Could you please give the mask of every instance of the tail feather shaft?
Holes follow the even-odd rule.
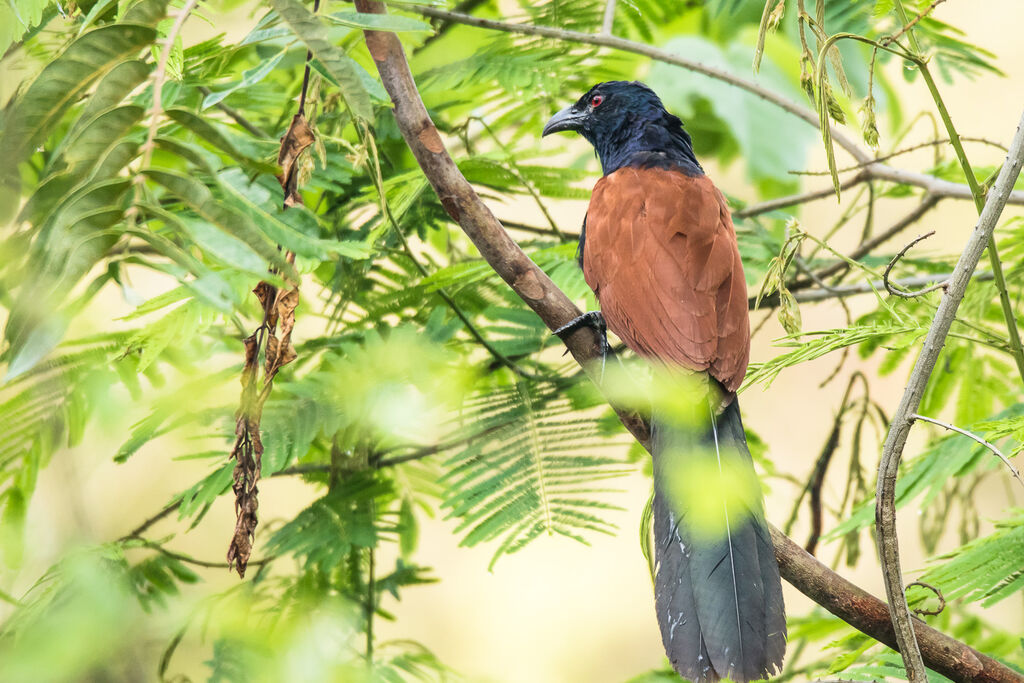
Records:
[[[653,505],[656,567],[655,588],[657,614],[666,650],[675,669],[690,680],[701,683],[727,677],[738,682],[764,678],[780,669],[785,647],[785,622],[780,577],[738,409],[735,399],[718,417],[713,416],[707,432],[669,427],[659,422],[655,429],[655,493]]]

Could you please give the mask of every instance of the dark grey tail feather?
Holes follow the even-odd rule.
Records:
[[[712,682],[724,677],[740,682],[761,679],[780,671],[786,643],[786,629],[780,577],[760,496],[741,505],[721,506],[726,532],[720,536],[696,532],[689,526],[688,501],[679,499],[670,483],[708,466],[710,458],[734,468],[753,469],[736,400],[712,421],[706,433],[667,428],[663,423],[655,422],[655,494],[653,504],[655,544],[655,592],[657,616],[665,649],[676,672],[697,683]]]

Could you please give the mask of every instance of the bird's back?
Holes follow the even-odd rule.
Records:
[[[743,380],[749,357],[749,326],[746,285],[730,214],[721,194],[706,175],[691,175],[669,168],[627,166],[600,179],[594,189],[588,211],[582,261],[585,278],[598,297],[609,329],[636,353],[697,371],[708,371],[729,392],[735,391]]]

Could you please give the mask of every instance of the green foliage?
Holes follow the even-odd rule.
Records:
[[[0,44],[14,81],[0,126],[0,224],[0,304],[4,329],[0,360],[0,552],[5,569],[0,599],[11,603],[0,631],[0,679],[11,680],[139,679],[280,680],[448,680],[452,673],[429,650],[412,640],[383,641],[373,624],[396,617],[399,597],[439,578],[417,559],[423,516],[449,519],[463,546],[486,546],[494,563],[545,535],[586,542],[622,523],[613,478],[650,467],[576,365],[558,357],[562,345],[483,260],[442,206],[402,140],[361,29],[399,31],[426,105],[461,170],[555,284],[589,311],[598,306],[577,264],[576,219],[565,224],[553,203],[587,199],[597,166],[537,137],[546,118],[599,80],[644,78],[685,121],[701,158],[741,164],[751,186],[736,206],[797,191],[813,132],[806,122],[730,84],[632,55],[551,38],[427,22],[410,3],[390,3],[387,16],[325,6],[322,17],[298,0],[271,0],[246,36],[194,41],[189,30],[173,36],[167,0],[61,5],[15,0],[0,8]],[[762,2],[618,2],[614,33],[673,51],[743,79],[763,37],[759,86],[800,103],[808,85],[828,115],[853,121],[856,99],[871,95],[883,152],[897,143],[905,88],[872,66],[872,46],[847,42],[818,58],[827,36],[846,31],[875,41],[900,29],[892,2],[807,3],[816,15],[802,35],[792,0],[773,34],[759,34]],[[794,232],[793,215],[776,210],[736,222],[749,287],[782,294],[787,333],[777,355],[751,367],[747,382],[768,384],[792,367],[838,355],[840,374],[858,353],[882,374],[904,374],[931,320],[939,295],[894,302],[877,289],[867,312],[832,330],[803,331],[799,291],[825,291],[805,273],[845,262],[828,287],[877,281],[890,256],[878,251],[852,262],[828,244],[864,213],[869,238],[874,201],[916,202],[909,186],[878,184],[852,200],[831,234]],[[1013,638],[974,612],[1020,590],[1024,516],[1010,511],[984,536],[971,496],[979,482],[1007,476],[999,460],[965,436],[943,433],[902,466],[896,502],[922,509],[921,537],[933,551],[959,510],[961,547],[931,562],[922,579],[940,585],[953,604],[932,623],[994,655],[1020,665]],[[267,333],[263,309],[251,292],[261,283],[298,287],[293,361],[276,375],[260,414],[261,481],[301,478],[308,494],[299,513],[286,517],[264,502],[246,581],[223,590],[206,578],[225,569],[220,548],[185,554],[181,534],[213,520],[216,506],[230,507],[244,338]],[[1006,345],[1006,323],[993,284],[973,282],[923,400],[921,413],[948,418],[1016,453],[1024,442],[1020,387]],[[44,573],[31,531],[33,499],[48,466],[73,448],[88,470],[105,457],[140,468],[169,457],[187,480],[123,519],[126,536],[112,542],[81,538]],[[867,378],[865,389],[841,406],[836,451],[851,452],[842,501],[825,505],[826,540],[842,540],[849,562],[874,560],[857,550],[872,519],[869,424],[886,422]],[[791,618],[791,649],[805,652],[785,675],[899,676],[897,656],[822,612]],[[999,73],[993,56],[930,15],[914,28],[922,50],[946,79]],[[601,29],[604,0],[520,2],[516,20],[589,33]],[[279,153],[303,87],[307,51],[312,54],[303,110],[315,142],[282,163],[295,172],[296,194],[284,209]],[[632,409],[687,410],[686,391],[657,377],[643,388],[610,387],[611,398]],[[1013,217],[999,230],[1012,302],[1024,295],[1024,222]],[[790,444],[770,444],[748,436],[772,487],[789,485],[770,457],[791,452]],[[905,258],[897,266],[900,276],[946,273],[955,258]],[[962,183],[960,164],[938,157],[929,173]],[[640,374],[631,363],[608,363],[608,383]],[[807,55],[824,62],[817,91],[805,76]],[[229,6],[204,5],[194,12],[218,26]],[[465,2],[480,17],[503,18],[504,6]],[[663,669],[634,680],[672,680]]]
[[[615,526],[604,519],[605,512],[617,508],[601,500],[606,491],[593,487],[596,482],[630,471],[620,458],[595,454],[615,444],[605,437],[598,420],[572,417],[578,407],[569,400],[539,393],[522,383],[502,391],[495,391],[465,404],[465,418],[474,434],[488,434],[489,440],[467,437],[468,445],[449,457],[443,465],[447,471],[439,480],[445,491],[443,506],[449,516],[460,520],[456,531],[465,531],[464,546],[499,540],[491,565],[502,555],[515,552],[541,534],[558,534],[584,542],[583,532],[613,533]]]
[[[940,558],[944,562],[927,570],[920,580],[940,587],[947,599],[962,597],[970,601],[981,601],[983,605],[988,606],[1004,599],[1024,588],[1024,511],[1017,510],[1014,515],[996,524],[996,531],[988,536],[975,540]]]

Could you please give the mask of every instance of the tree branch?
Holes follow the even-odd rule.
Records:
[[[915,298],[939,289],[944,289],[948,284],[948,279],[941,280],[919,290],[905,291],[906,286],[891,282],[889,277],[893,268],[901,260],[908,250],[918,243],[934,235],[936,231],[932,230],[915,238],[903,247],[890,261],[883,274],[883,284],[886,291],[895,296],[908,299]]]
[[[776,528],[771,526],[771,534],[782,576],[813,601],[858,630],[894,649],[899,647],[886,604],[832,571],[800,547]],[[916,619],[915,627],[921,652],[928,668],[957,682],[986,683],[1022,683],[1024,677],[1008,667]]]
[[[815,303],[831,299],[842,298],[885,290],[885,283],[882,279],[850,285],[833,286],[828,289],[808,289],[792,292],[797,302],[802,303]],[[889,284],[899,287],[909,288],[918,287],[937,282],[944,282],[952,277],[952,273],[913,276],[902,279],[890,280]],[[774,294],[763,298],[758,309],[776,308],[779,304],[778,296]],[[993,281],[993,274],[987,270],[976,274],[971,279],[975,281]],[[752,297],[748,302],[749,307],[753,311],[755,302]]]
[[[926,194],[918,206],[892,226],[876,236],[864,241],[849,254],[848,258],[855,261],[867,255],[875,248],[917,222],[938,203],[941,198],[935,195]],[[814,273],[819,278],[824,278],[844,271],[850,268],[850,263],[841,260]],[[792,291],[809,287],[815,283],[810,279],[796,281],[788,287]]]
[[[892,418],[880,461],[876,495],[876,527],[890,613],[895,626],[898,642],[911,682],[922,680],[923,665],[903,587],[896,530],[895,493],[899,462],[916,412],[974,270],[991,237],[1024,161],[1024,114],[1022,116],[1005,163],[986,201],[978,223],[963,251],[933,320],[899,406]]]
[[[744,219],[782,208],[801,204],[835,195],[834,187],[830,186],[822,189],[777,198],[754,204],[733,212],[735,218]],[[870,175],[865,171],[844,181],[840,188],[846,190],[870,179]]]
[[[915,413],[910,419],[915,420],[921,420],[941,427],[947,430],[956,432],[973,440],[987,449],[999,458],[1006,466],[1014,477],[1024,486],[1024,481],[1020,473],[1006,455],[997,447],[987,440],[968,431],[951,424]]]
[[[578,309],[525,254],[511,239],[456,167],[426,111],[415,85],[401,44],[395,34],[365,30],[367,46],[394,105],[394,113],[399,129],[448,213],[462,228],[494,269],[550,329],[554,330],[579,315]],[[802,592],[851,625],[879,641],[893,646],[897,645],[884,604],[824,567],[774,527],[772,534],[782,576]],[[927,627],[921,627],[922,639],[931,667],[956,681],[1005,681],[1024,682],[1024,678],[1003,665],[955,640]],[[582,329],[564,339],[566,345],[577,361],[588,371],[599,358],[597,340],[591,330]],[[618,412],[624,424],[644,446],[649,445],[649,425],[636,414]],[[384,12],[383,4],[372,0],[355,0],[357,11],[380,14]],[[992,192],[1006,198],[1005,188],[998,183]]]
[[[563,41],[605,47],[644,56],[654,60],[681,67],[740,88],[775,105],[815,127],[819,126],[818,114],[786,97],[722,69],[709,66],[645,44],[609,35],[587,33],[529,24],[520,24],[486,19],[425,5],[403,5],[403,9],[429,17],[480,28],[518,34],[540,36]],[[867,151],[835,126],[829,126],[833,141],[848,152],[870,178],[920,187],[934,195],[964,199],[972,199],[971,187],[943,180],[929,175],[891,167],[877,162]],[[1024,204],[1024,191],[1013,191],[1007,200],[1013,204]]]

